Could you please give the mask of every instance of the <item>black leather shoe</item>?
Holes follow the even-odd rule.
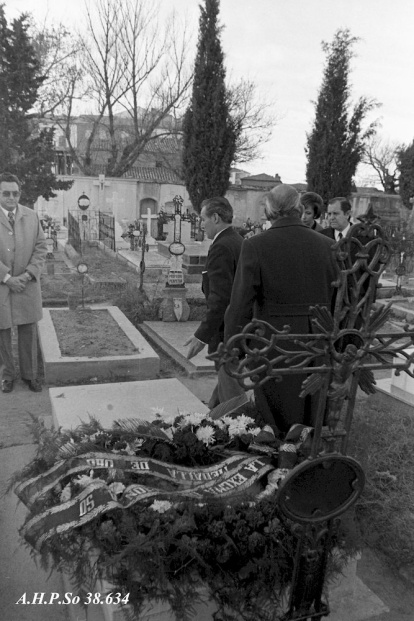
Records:
[[[33,380],[24,379],[24,381],[28,386],[31,391],[36,392],[41,392],[42,390],[42,385],[38,379],[31,379]]]
[[[14,385],[14,381],[12,380],[2,380],[2,392],[4,393],[8,393],[12,392]]]

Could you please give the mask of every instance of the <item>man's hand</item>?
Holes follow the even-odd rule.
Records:
[[[27,283],[27,279],[25,275],[23,274],[17,277],[11,277],[7,280],[5,284],[14,292],[22,292],[25,288]]]
[[[197,355],[204,348],[206,344],[204,343],[194,336],[193,335],[185,344],[184,342],[184,346],[190,346],[189,350],[187,354],[187,359],[190,359]]]

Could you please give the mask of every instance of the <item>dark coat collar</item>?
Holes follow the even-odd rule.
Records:
[[[223,238],[225,236],[235,233],[235,228],[234,230],[233,226],[229,226],[221,231],[220,232],[218,236],[216,237],[212,243],[214,243],[218,240]]]
[[[291,226],[299,226],[303,227],[308,228],[299,218],[293,217],[281,217],[272,224],[269,230],[275,228],[281,228]]]

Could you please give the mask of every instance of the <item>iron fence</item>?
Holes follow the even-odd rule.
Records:
[[[77,252],[81,252],[81,238],[80,225],[78,220],[70,211],[68,214],[68,242]]]

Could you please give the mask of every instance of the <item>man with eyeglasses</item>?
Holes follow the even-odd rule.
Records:
[[[43,389],[38,377],[37,360],[37,323],[42,317],[42,304],[40,284],[40,276],[47,252],[45,237],[37,215],[33,210],[19,204],[20,192],[20,180],[14,175],[7,172],[0,174],[0,359],[3,363],[3,373],[1,387],[3,393],[11,393],[17,374],[14,362],[12,347],[12,326],[17,327],[19,364],[21,377],[32,391],[39,392]]]

